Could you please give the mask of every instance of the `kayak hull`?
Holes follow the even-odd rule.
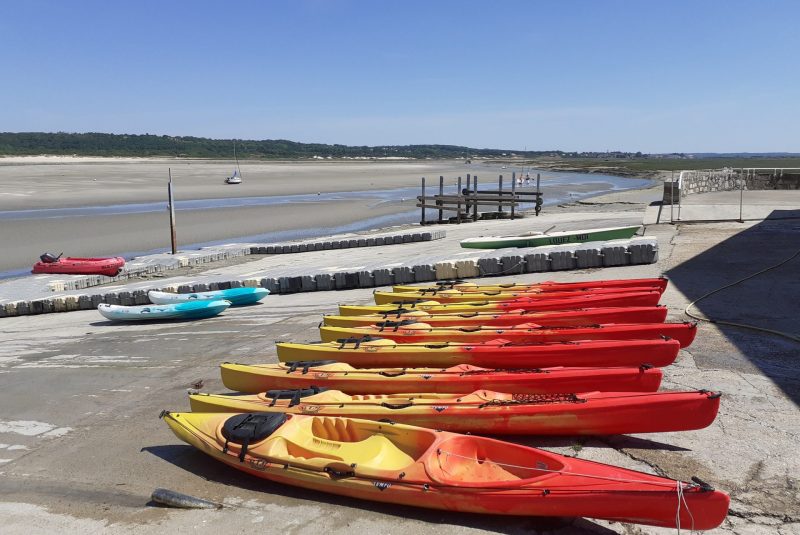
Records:
[[[342,327],[320,326],[320,337],[323,342],[333,342],[347,338],[380,337],[400,343],[427,342],[456,342],[467,343],[500,338],[516,343],[547,343],[586,340],[619,340],[672,338],[679,341],[683,348],[690,346],[696,336],[697,324],[693,322],[640,324],[613,324],[584,327],[541,327],[534,324],[523,324],[507,328],[471,326],[465,327],[433,327],[424,323],[405,325],[392,325],[397,322],[386,322],[383,327],[379,324],[367,327]]]
[[[484,343],[398,344],[385,339],[372,342],[362,342],[303,344],[278,342],[276,346],[278,359],[282,362],[329,359],[347,363],[358,368],[389,367],[405,366],[412,367],[446,367],[462,364],[488,368],[533,368],[558,366],[575,367],[635,367],[645,363],[658,367],[664,367],[674,362],[680,350],[680,343],[676,340],[655,339],[651,340],[595,341],[511,345],[505,340],[492,340]]]
[[[377,314],[357,316],[330,315],[323,317],[323,325],[338,327],[364,327],[380,323],[387,320],[396,321],[415,320],[437,327],[482,325],[483,326],[511,326],[529,322],[548,327],[563,327],[618,323],[662,323],[667,319],[667,307],[614,307],[543,312],[529,311],[521,311],[501,313],[489,313],[479,312],[455,314],[429,314],[423,311],[408,310],[395,314]]]
[[[388,419],[394,422],[452,432],[499,435],[558,435],[577,436],[686,431],[705,428],[713,422],[719,409],[720,394],[705,391],[685,392],[594,392],[575,394],[502,394],[483,390],[469,394],[408,394],[348,396],[338,391],[327,391],[293,400],[270,398],[268,393],[231,395],[189,394],[191,412],[282,412],[294,414],[354,418],[374,420]]]
[[[155,291],[148,291],[148,299],[155,304],[169,304],[202,300],[225,300],[230,301],[231,306],[240,306],[253,304],[259,302],[269,294],[269,290],[263,288],[244,287],[205,292],[187,293],[175,293]]]
[[[562,456],[542,450],[482,437],[461,435],[402,425],[343,418],[288,415],[267,437],[244,446],[232,441],[226,444],[222,431],[229,419],[254,417],[250,415],[192,413],[166,413],[163,418],[178,438],[225,464],[251,475],[276,482],[353,498],[459,512],[529,516],[578,516],[667,527],[691,526],[695,529],[711,529],[721,524],[727,515],[729,496],[704,485],[685,483],[609,465]]]
[[[523,236],[491,236],[465,239],[460,242],[461,248],[483,249],[516,248],[535,247],[599,241],[605,241],[621,239],[628,239],[634,236],[641,227],[639,225],[626,227],[616,227],[558,232],[547,234]]]
[[[254,365],[226,363],[221,365],[221,377],[225,388],[244,393],[257,393],[275,389],[284,390],[325,387],[351,394],[390,394],[400,392],[419,392],[456,393],[471,392],[479,389],[526,394],[550,394],[587,391],[654,392],[659,388],[662,377],[661,369],[647,366],[607,368],[570,368],[562,367],[538,369],[499,370],[460,365],[445,369],[429,368],[411,368],[357,369],[345,363],[311,365],[301,362]]]
[[[586,290],[600,288],[656,287],[663,293],[668,284],[668,280],[665,276],[657,278],[633,279],[609,279],[592,281],[566,282],[546,281],[531,283],[502,283],[486,285],[473,283],[463,280],[449,280],[437,281],[430,285],[422,286],[396,285],[392,287],[392,292],[412,292],[435,289],[439,290],[446,289],[454,289],[462,291],[524,291],[535,289],[546,291]]]
[[[231,305],[228,301],[219,300],[215,301],[198,301],[165,305],[122,306],[103,304],[98,305],[98,312],[106,318],[113,321],[143,321],[166,320],[189,320],[209,318],[218,315]]]
[[[545,311],[552,310],[565,310],[598,307],[657,306],[662,294],[658,291],[646,291],[644,292],[628,292],[616,294],[588,295],[577,297],[558,299],[533,299],[525,298],[502,301],[477,300],[469,302],[443,303],[437,300],[405,297],[400,292],[391,303],[380,305],[339,305],[339,315],[380,314],[400,308],[422,310],[432,314],[442,314],[480,312],[493,312],[513,310]]]
[[[649,292],[661,293],[660,287],[655,286],[646,287],[612,288],[603,288],[583,290],[551,291],[551,292],[538,290],[512,291],[487,291],[483,292],[451,290],[453,289],[407,292],[394,292],[374,291],[373,296],[376,305],[390,304],[400,299],[431,299],[443,303],[453,303],[483,301],[504,301],[528,299],[533,300],[549,300],[572,299],[594,296],[618,296],[619,294]]]
[[[32,273],[37,274],[60,274],[83,275],[96,275],[115,276],[120,273],[125,263],[124,257],[92,258],[68,257],[61,258],[54,262],[36,262],[33,267]]]

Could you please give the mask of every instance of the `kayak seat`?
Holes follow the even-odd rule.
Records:
[[[227,453],[229,442],[241,445],[239,459],[242,463],[250,444],[260,442],[269,436],[287,421],[287,416],[283,413],[246,413],[233,416],[225,421],[220,432],[225,439],[223,453]]]
[[[397,446],[387,437],[381,434],[372,434],[361,428],[357,424],[345,419],[316,417],[288,427],[281,435],[270,440],[266,456],[283,459],[290,463],[294,459],[306,464],[314,464],[323,467],[329,465],[331,461],[338,461],[347,465],[355,465],[359,467],[376,470],[399,470],[414,464],[414,458]]]
[[[435,452],[426,459],[425,468],[428,475],[433,481],[441,484],[479,487],[483,485],[497,486],[518,485],[521,480],[538,479],[557,475],[551,472],[563,469],[563,464],[550,457],[532,457],[529,449],[511,443],[478,441],[467,435],[458,435],[443,441]]]

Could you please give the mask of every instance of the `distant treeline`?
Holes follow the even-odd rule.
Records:
[[[41,154],[99,156],[216,158],[230,159],[233,155],[233,140],[223,140],[195,137],[160,136],[147,134],[135,135],[96,133],[32,133],[0,133],[0,155],[36,155]],[[517,152],[495,149],[479,149],[448,145],[355,146],[302,143],[285,140],[236,140],[236,153],[241,158],[271,159],[340,158],[374,158],[395,157],[418,158],[500,158],[513,155],[527,157],[550,155],[561,155],[560,151],[535,151]]]

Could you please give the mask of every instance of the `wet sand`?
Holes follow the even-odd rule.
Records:
[[[198,160],[37,157],[0,158],[0,212],[7,211],[89,207],[137,203],[166,202],[167,169],[172,170],[175,197],[178,202],[187,200],[277,196],[409,188],[414,192],[403,202],[354,195],[351,199],[244,207],[179,210],[177,214],[178,248],[220,240],[241,241],[243,237],[293,230],[309,229],[315,233],[358,222],[413,210],[421,176],[427,177],[431,194],[438,185],[438,176],[444,176],[447,185],[453,185],[457,177],[477,174],[482,183],[496,181],[499,174],[504,174],[508,186],[513,169],[482,163],[465,164],[462,160],[440,161],[365,161],[241,162],[244,179],[242,185],[225,185],[222,180],[234,170],[231,162]],[[168,212],[160,210],[156,212],[112,215],[86,215],[66,217],[2,218],[0,237],[0,273],[28,269],[44,251],[80,257],[140,254],[170,247]],[[543,175],[543,190],[548,200],[565,191],[581,194],[614,187],[596,176],[593,184],[548,185],[548,175]]]

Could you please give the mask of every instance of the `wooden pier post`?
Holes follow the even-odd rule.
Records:
[[[499,177],[498,186],[499,196],[502,200],[503,188],[503,177],[502,173]],[[498,212],[502,213],[503,211],[502,204],[500,201],[498,204]]]
[[[538,195],[536,197],[536,202],[535,215],[538,216],[541,209],[542,204],[539,201],[541,200],[540,179],[540,173],[537,173],[536,180],[536,190]]]
[[[422,206],[421,211],[421,219],[420,224],[425,226],[426,222],[426,218],[425,197],[425,181],[426,181],[425,177],[421,177],[421,202]]]
[[[439,194],[441,197],[444,193],[444,177],[440,175],[439,180]],[[440,208],[438,212],[438,223],[441,224],[443,223],[443,210]],[[442,204],[442,200],[437,200],[436,202],[437,206]]]
[[[511,185],[512,199],[515,199],[516,193],[516,179],[515,172],[512,172],[512,180]],[[515,206],[512,202],[510,209],[510,215],[511,219],[514,219],[515,215]]]
[[[473,202],[473,221],[478,221],[478,205],[477,201],[478,189],[478,179],[477,175],[474,175],[473,178],[474,185],[472,190]]]
[[[459,176],[457,182],[457,194],[459,198],[457,205],[457,211],[456,215],[457,219],[457,224],[460,224],[461,220],[461,196],[463,196],[462,187],[462,178],[463,177]]]

